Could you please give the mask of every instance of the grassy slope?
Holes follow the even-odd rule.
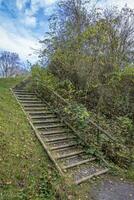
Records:
[[[15,100],[8,89],[21,80],[19,79],[0,79],[0,150],[0,187],[1,185],[0,194],[0,200],[16,200],[18,199],[29,200],[54,199],[57,194],[57,190],[62,194],[63,186],[62,181],[55,170],[53,165],[49,160],[46,154],[36,138],[18,104],[17,105]],[[61,197],[64,198],[66,199],[66,197]]]

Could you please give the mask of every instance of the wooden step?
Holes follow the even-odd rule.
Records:
[[[36,107],[46,107],[41,103],[40,102],[37,104],[38,103],[34,104],[24,104],[22,105],[26,108],[29,107],[33,108]]]
[[[52,119],[56,119],[57,116],[53,114],[48,114],[50,115],[39,116],[41,115],[31,116],[30,117],[31,119],[36,120],[43,120]]]
[[[22,99],[19,99],[22,104],[28,103],[27,104],[32,102],[33,103],[39,102],[39,100],[36,98],[26,98],[28,99],[24,98],[20,98]],[[42,102],[40,102],[40,103],[41,103]]]
[[[75,155],[79,155],[85,152],[83,150],[79,150],[81,151],[73,152],[61,155],[56,157],[56,159],[61,159],[74,156]]]
[[[47,109],[44,107],[33,107],[35,108],[31,107],[25,107],[25,111],[43,111]]]
[[[38,129],[44,129],[51,128],[64,127],[66,125],[62,124],[49,124],[51,125],[46,125],[34,126]]]
[[[45,116],[43,115],[54,114],[50,111],[47,111],[43,110],[45,111],[29,111],[28,113],[31,115],[42,115]]]
[[[53,147],[51,147],[50,150],[55,150],[64,149],[69,147],[73,147],[76,146],[76,143],[72,144],[74,143],[70,144],[72,143],[64,145]]]
[[[23,92],[19,92],[15,91],[15,93],[14,91],[15,95],[24,95],[22,96],[29,95],[35,95],[36,97],[35,93],[25,92],[27,91]]]
[[[44,132],[40,132],[42,136],[43,135],[52,135],[59,134],[66,133],[65,130],[55,130],[51,131],[53,130],[50,131],[46,130],[48,131],[45,130]]]
[[[69,169],[74,167],[79,166],[83,164],[85,164],[89,162],[94,161],[96,160],[95,156],[94,158],[86,159],[75,163],[62,167],[65,169]]]
[[[13,89],[14,92],[30,92],[28,90],[18,89]]]
[[[72,142],[72,141],[75,141],[75,137],[72,136],[72,138],[66,138],[66,139],[63,138],[63,139],[61,138],[61,140],[56,140],[57,138],[55,138],[55,140],[51,140],[51,139],[54,139],[54,138],[51,138],[51,139],[50,138],[46,138],[46,139],[50,139],[51,141],[50,142],[47,142],[48,145],[51,146],[51,145],[58,144],[59,142],[63,142],[64,143],[64,142]],[[62,136],[62,134],[61,135],[62,137],[65,137],[63,132],[63,136]],[[70,137],[71,137],[71,136]]]
[[[25,101],[26,100],[27,101],[32,100],[30,101],[34,100],[38,100],[38,98],[37,97],[33,95],[31,98],[31,96],[27,97],[21,96],[23,97],[19,97],[18,95],[18,99],[21,101]]]
[[[75,136],[62,136],[64,137],[59,137],[50,139],[46,139],[46,142],[53,142],[60,141],[67,140],[75,138]]]
[[[54,119],[48,119],[44,120],[46,119],[33,121],[33,124],[38,124],[51,123],[55,123],[60,122],[60,120],[56,118]]]
[[[95,177],[106,173],[110,170],[106,168],[106,169],[101,170],[94,173],[88,176],[83,177],[76,181],[74,182],[78,185],[86,181],[92,179],[90,178]]]
[[[41,101],[37,99],[35,100],[28,100],[30,101],[26,100],[21,100],[19,101],[23,104],[25,104],[38,103],[41,103]]]
[[[27,90],[14,90],[14,93],[23,93],[30,94],[28,93],[32,94],[30,93],[34,94],[36,94]]]
[[[32,97],[30,98],[35,97],[37,98],[34,94],[30,95],[32,94],[29,94],[25,95],[17,95],[17,97],[18,99],[23,98],[27,98]]]

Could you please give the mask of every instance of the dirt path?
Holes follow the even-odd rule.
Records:
[[[126,181],[121,179],[117,180],[117,178],[112,178],[110,177],[105,179],[99,183],[96,184],[98,185],[93,186],[93,188],[90,193],[90,200],[134,200],[134,183]]]

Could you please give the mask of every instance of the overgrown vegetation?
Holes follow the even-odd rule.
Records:
[[[120,10],[115,7],[107,9],[101,9],[91,5],[89,1],[79,0],[74,0],[64,1],[60,0],[57,4],[55,12],[50,19],[50,29],[42,42],[42,48],[40,56],[44,65],[47,65],[47,71],[42,69],[37,68],[33,69],[33,74],[34,86],[45,98],[49,102],[53,105],[53,109],[60,113],[77,131],[85,143],[92,147],[92,151],[98,154],[102,154],[119,165],[124,167],[133,165],[134,153],[133,145],[134,131],[134,56],[134,11],[126,6]],[[68,101],[67,103],[56,95],[53,91],[57,91],[62,97]],[[50,88],[43,90],[43,83]],[[96,124],[100,125],[106,132],[96,126]]]
[[[45,39],[41,41],[42,47],[40,56],[43,66],[47,65],[47,70],[40,69],[40,67],[33,68],[33,82],[34,86],[37,90],[53,108],[56,111],[75,128],[81,139],[89,148],[90,153],[96,154],[100,157],[106,158],[122,167],[133,167],[134,159],[134,86],[134,11],[126,6],[119,11],[117,7],[106,9],[102,9],[91,6],[90,1],[78,0],[62,0],[57,3],[55,12],[50,19],[50,31],[45,35]],[[52,91],[59,93],[67,101],[65,101]],[[96,126],[97,123],[100,127]]]
[[[0,79],[0,142],[0,191],[0,199],[3,200],[31,200],[39,200],[46,199],[50,200],[59,199],[68,199],[68,195],[72,195],[71,190],[69,190],[67,186],[65,186],[64,182],[59,176],[53,165],[50,161],[47,155],[36,138],[34,133],[30,127],[20,107],[16,103],[16,101],[9,90],[9,88],[13,86],[23,79],[21,78],[12,78],[8,79]],[[73,194],[74,199],[76,194]]]
[[[75,98],[75,93],[78,93],[69,82],[65,81],[61,81],[45,69],[41,69],[40,67],[35,67],[32,71],[32,77],[33,87],[44,100],[48,103],[51,108],[61,116],[61,118],[68,122],[76,131],[80,138],[81,144],[88,146],[87,151],[91,154],[95,154],[99,157],[104,160],[105,158],[111,160],[115,163],[122,167],[127,167],[132,165],[134,156],[133,151],[133,121],[127,117],[119,117],[115,120],[111,119],[107,119],[104,115],[98,115],[92,111],[88,111],[86,107],[82,104],[78,103]],[[111,128],[113,125],[113,129]],[[60,94],[61,96],[57,95]]]
[[[134,67],[133,63],[134,59],[134,10],[124,7],[120,12],[118,8],[100,9],[95,7],[91,7],[91,5],[88,1],[80,0],[70,0],[68,1],[60,1],[55,12],[50,19],[50,31],[46,34],[45,39],[41,42],[43,46],[41,53],[42,60],[48,67],[51,72],[63,80],[70,80],[77,91],[78,100],[85,104],[88,109],[94,109],[97,113],[99,112],[103,113],[109,117],[113,117],[123,115],[128,115],[132,117],[133,110],[134,76]]]

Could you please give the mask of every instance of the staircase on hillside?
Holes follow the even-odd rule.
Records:
[[[108,172],[108,168],[103,167],[96,161],[96,157],[91,156],[87,155],[82,146],[78,145],[76,136],[72,133],[74,132],[58,118],[55,113],[52,112],[45,103],[44,103],[37,97],[35,93],[31,93],[26,90],[18,89],[13,89],[12,91],[16,98],[22,109],[26,115],[29,122],[35,132],[37,137],[45,149],[50,158],[54,163],[56,167],[59,171],[61,175],[77,184],[80,184],[85,181],[93,177],[98,176],[107,172]]]

